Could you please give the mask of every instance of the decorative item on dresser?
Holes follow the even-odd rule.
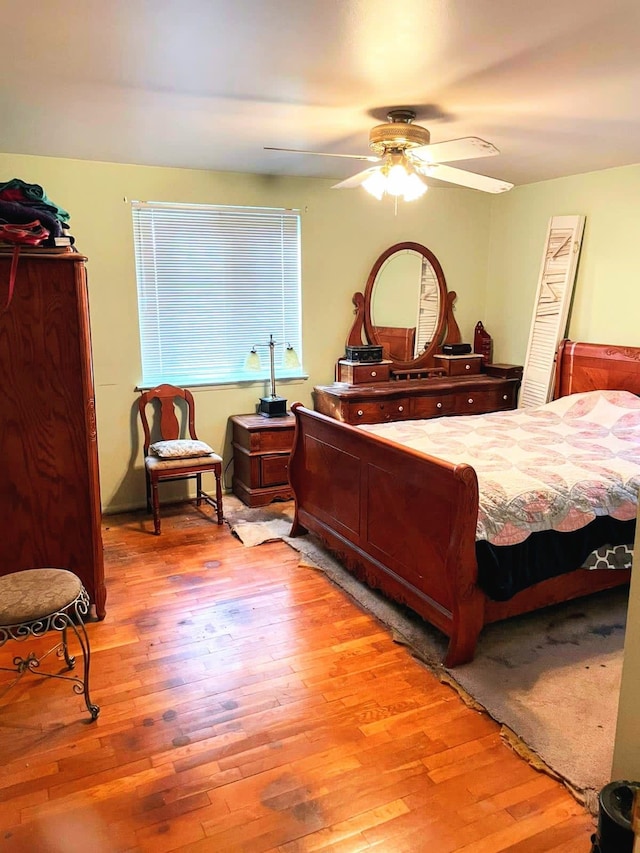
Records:
[[[232,484],[233,493],[250,507],[263,506],[274,500],[287,500],[293,497],[288,480],[288,470],[289,456],[293,441],[295,419],[291,413],[286,413],[282,417],[266,419],[260,415],[237,415],[231,417],[234,474]]]
[[[75,252],[61,253],[43,248],[21,255],[17,268],[12,302],[0,317],[0,394],[3,404],[0,420],[0,457],[3,461],[3,486],[0,490],[0,516],[3,520],[3,532],[0,538],[0,575],[41,566],[66,568],[79,577],[100,619],[105,616],[106,592],[104,578],[95,407],[85,257]],[[5,287],[10,278],[11,254],[0,254],[0,280]]]
[[[401,443],[402,421],[361,429],[295,404],[296,429],[288,476],[297,501],[292,536],[311,530],[338,556],[345,567],[360,579],[411,608],[450,637],[445,665],[454,666],[472,660],[479,634],[484,624],[629,582],[629,568],[587,570],[575,557],[587,544],[573,535],[601,537],[600,517],[611,527],[621,524],[620,543],[605,537],[585,550],[580,558],[606,543],[628,545],[631,536],[640,471],[627,447],[633,436],[631,424],[637,424],[640,387],[640,348],[564,342],[558,350],[555,391],[546,422],[560,423],[568,437],[549,435],[543,452],[540,434],[532,448],[530,419],[537,416],[521,409],[469,419],[425,421],[423,433],[432,434],[442,448],[449,433],[455,440],[448,453],[417,449],[418,424],[410,424]],[[517,487],[525,470],[537,480],[521,496],[503,505],[492,490],[487,500],[502,511],[497,528],[502,540],[495,544],[488,525],[496,526],[495,516],[487,515],[487,502],[480,503],[479,474],[465,460],[473,451],[461,443],[464,435],[473,431],[482,458],[482,436],[506,449],[496,470],[494,456],[483,461],[491,470],[510,471],[511,445],[500,440],[522,424],[524,439],[518,442]],[[588,470],[574,463],[575,429],[581,429],[580,416],[594,422],[602,411],[608,417],[583,455],[595,461]],[[545,508],[559,505],[566,513],[551,531],[542,526],[521,530],[531,513],[545,515]],[[580,472],[583,479],[577,483],[583,507],[592,508],[594,520],[585,527],[588,510],[576,521],[573,480],[564,475],[567,468],[572,478]],[[493,578],[493,561],[510,587],[504,595],[490,595],[482,578]],[[533,551],[522,552],[519,546],[540,535]],[[552,481],[551,497],[546,501],[539,488]],[[595,398],[571,400],[570,395],[594,392]],[[600,460],[604,482],[593,485]],[[570,484],[560,503],[560,481]],[[476,381],[512,381],[479,375]],[[464,377],[449,377],[448,383],[473,381]],[[613,474],[607,478],[607,460],[612,459]],[[396,393],[404,382],[386,384]],[[509,565],[500,564],[506,547]],[[421,385],[436,386],[439,380],[428,380]],[[556,556],[549,559],[551,539]],[[502,475],[492,477],[502,487]],[[535,454],[524,463],[523,453]],[[375,396],[380,386],[369,386]],[[534,559],[538,549],[544,559]]]

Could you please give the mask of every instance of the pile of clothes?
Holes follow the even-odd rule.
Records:
[[[21,226],[29,226],[34,233],[38,231],[44,235],[44,228],[49,234],[38,244],[45,247],[72,246],[75,240],[68,232],[70,215],[67,211],[48,198],[42,187],[36,184],[31,184],[16,178],[0,183],[0,243],[2,239],[2,226],[16,227]]]

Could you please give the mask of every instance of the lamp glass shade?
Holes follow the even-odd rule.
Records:
[[[403,194],[404,201],[411,201],[421,197],[428,190],[428,186],[421,179],[416,173],[409,173],[407,177]]]
[[[285,350],[284,355],[284,367],[291,369],[296,369],[300,367],[300,362],[296,352],[292,346],[288,344]]]
[[[380,201],[385,193],[386,178],[381,170],[376,170],[364,181],[362,185],[364,189]]]
[[[256,349],[252,348],[246,359],[244,367],[246,371],[260,371],[262,367],[261,364],[260,357]]]

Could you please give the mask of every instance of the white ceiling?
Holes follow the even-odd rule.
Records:
[[[489,140],[502,151],[497,157],[454,164],[519,184],[640,162],[640,0],[245,0],[82,0],[78,2],[0,0],[3,39],[0,84],[0,151],[130,163],[258,173],[344,178],[364,167],[356,161],[263,151],[264,145],[366,155],[369,127],[384,120],[389,107],[414,107],[435,142],[471,135]]]

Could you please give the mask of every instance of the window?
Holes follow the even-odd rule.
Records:
[[[301,358],[300,260],[300,214],[295,210],[161,203],[133,202],[132,206],[143,374],[141,385],[148,388],[163,382],[180,385],[221,384],[269,376],[269,335],[278,343],[274,350],[277,378],[304,376],[302,368],[285,367],[284,353],[289,344]],[[263,366],[259,374],[245,370],[246,358],[255,344]]]

